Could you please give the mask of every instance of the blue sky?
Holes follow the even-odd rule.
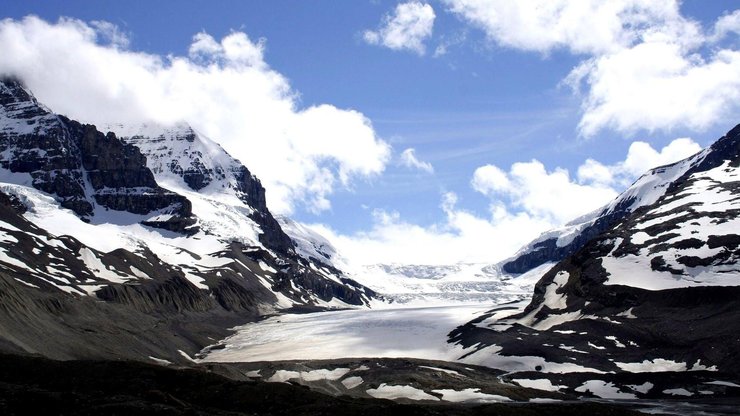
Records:
[[[641,169],[679,157],[708,144],[739,122],[737,101],[739,82],[738,34],[740,17],[732,18],[736,1],[649,2],[625,0],[627,18],[593,17],[567,2],[560,4],[566,11],[587,16],[570,24],[547,20],[557,27],[536,40],[528,35],[526,24],[491,18],[490,9],[503,16],[508,6],[494,0],[394,1],[211,1],[129,1],[4,2],[1,15],[26,32],[50,30],[21,20],[32,13],[52,27],[65,15],[98,32],[93,44],[120,52],[141,53],[167,61],[169,56],[184,57],[204,66],[191,52],[194,34],[206,32],[217,44],[234,32],[243,32],[259,52],[260,71],[282,76],[289,91],[279,98],[294,105],[292,114],[327,103],[335,109],[321,119],[331,124],[332,117],[347,117],[347,126],[331,144],[348,149],[334,152],[304,150],[295,157],[311,157],[307,174],[297,174],[295,182],[281,176],[279,162],[266,167],[250,166],[250,154],[277,151],[223,138],[225,147],[276,188],[288,203],[274,207],[326,233],[351,257],[363,247],[378,246],[364,261],[401,261],[404,257],[390,255],[379,247],[398,253],[413,244],[431,253],[429,246],[450,245],[444,261],[487,260],[484,251],[468,257],[471,246],[491,246],[490,261],[551,226],[559,225],[580,206],[596,208],[626,186]],[[367,31],[379,34],[400,15],[402,5],[413,5],[413,11],[433,11],[434,19],[415,47],[389,47],[379,40],[368,42]],[[43,102],[61,103],[65,89],[47,86],[55,71],[38,71],[7,62],[0,72],[31,73],[26,81]],[[569,180],[557,201],[541,200],[537,185],[547,184],[531,160],[540,161],[546,175],[567,172]],[[660,87],[663,74],[648,74],[638,65],[640,57],[662,55],[684,67],[665,69],[666,87]],[[599,42],[586,26],[599,21],[621,25],[615,39]],[[588,62],[603,66],[587,68],[578,94],[565,84],[576,67]],[[615,177],[596,180],[583,166],[591,158]],[[355,150],[375,160],[355,160],[353,131],[365,139]],[[433,262],[441,256],[408,253],[410,262]],[[88,107],[57,109],[95,120]],[[38,52],[50,68],[60,58],[51,52]],[[521,215],[535,225],[498,224]],[[113,46],[102,33],[120,34],[125,41]],[[585,132],[582,122],[589,114],[596,115],[590,132]],[[687,104],[671,110],[673,102],[692,104],[706,112],[686,110]],[[651,41],[658,48],[639,56],[640,48]],[[682,136],[693,140],[678,142],[664,154],[660,150]],[[357,113],[371,124],[371,132],[358,124]],[[653,153],[638,145],[627,157],[634,142],[648,143]],[[527,1],[518,16],[531,16]],[[590,98],[603,105],[590,108],[584,107]],[[646,97],[619,93],[632,88]],[[418,236],[409,240],[388,230],[394,228],[407,236]],[[414,154],[419,163],[415,166],[404,155]],[[304,164],[298,162],[284,169],[292,172]],[[725,16],[723,32],[714,24]],[[225,126],[213,131],[228,136]],[[279,115],[266,117],[280,125]],[[511,170],[518,161],[523,173]],[[511,239],[510,245],[491,243]],[[69,82],[70,88],[87,80]],[[515,239],[510,231],[522,229]],[[101,20],[116,26],[99,26]],[[322,140],[309,134],[305,140]],[[340,112],[354,109],[352,116]],[[445,44],[445,53],[435,53]]]

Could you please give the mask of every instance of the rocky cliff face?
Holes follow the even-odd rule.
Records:
[[[343,307],[365,305],[375,294],[328,265],[297,254],[291,241],[266,207],[265,190],[256,177],[214,143],[185,126],[169,128],[156,127],[157,134],[118,135],[56,115],[41,105],[15,80],[0,81],[0,335],[0,351],[36,353],[55,358],[120,358],[148,360],[150,356],[179,362],[226,334],[229,328],[286,307]]]
[[[740,345],[740,226],[740,125],[709,148],[692,157],[673,165],[651,170],[617,200],[621,204],[631,204],[629,214],[549,270],[537,284],[531,303],[508,306],[491,311],[454,332],[452,340],[468,348],[471,355],[481,360],[499,360],[505,363],[519,362],[519,371],[556,373],[560,369],[593,373],[579,377],[549,377],[554,382],[570,383],[573,389],[585,382],[585,377],[611,383],[615,392],[640,397],[657,397],[661,391],[650,392],[653,386],[666,381],[658,376],[635,376],[642,373],[683,372],[686,385],[681,387],[689,395],[702,395],[702,384],[714,377],[739,378],[740,370],[736,357]],[[650,383],[643,392],[613,386],[617,379]],[[656,175],[663,177],[659,187],[643,185],[655,182]],[[616,376],[593,376],[598,372],[611,372]]]
[[[0,83],[0,125],[4,126],[0,134],[0,166],[11,173],[26,174],[30,183],[34,188],[55,196],[62,206],[73,211],[84,220],[89,221],[103,210],[123,211],[149,217],[141,219],[146,225],[181,232],[194,232],[188,228],[195,223],[189,201],[183,197],[158,186],[151,171],[146,167],[146,159],[136,147],[123,143],[112,134],[105,135],[91,125],[85,125],[51,113],[42,106],[17,81],[5,80]]]

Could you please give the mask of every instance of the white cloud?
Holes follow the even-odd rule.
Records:
[[[640,44],[613,54],[598,57],[585,62],[571,72],[565,83],[577,88],[583,82],[589,87],[583,102],[584,114],[578,126],[584,135],[590,136],[605,128],[628,132],[644,129],[650,131],[661,129],[666,130],[682,127],[700,131],[740,110],[740,51],[719,50],[708,61],[695,54],[687,53],[683,47],[667,39],[661,39]]]
[[[588,160],[578,168],[577,175],[580,184],[597,184],[621,187],[628,186],[638,177],[653,168],[669,164],[688,157],[700,151],[701,146],[689,138],[679,138],[674,140],[659,151],[655,150],[650,144],[640,141],[633,142],[630,146],[625,160],[612,165],[604,165],[592,159]]]
[[[475,190],[483,194],[490,194],[496,192],[504,192],[509,191],[512,187],[511,181],[505,172],[496,166],[489,164],[476,169],[471,184]]]
[[[504,47],[547,54],[555,50],[565,50],[584,57],[584,61],[575,67],[563,82],[579,92],[584,85],[583,115],[578,127],[583,135],[590,137],[606,127],[624,132],[666,130],[681,127],[697,130],[703,130],[737,112],[740,106],[740,51],[719,42],[729,34],[740,32],[740,10],[719,18],[712,29],[713,33],[707,34],[698,23],[681,15],[679,3],[674,0],[571,1],[567,0],[444,0],[451,11],[470,24],[483,30],[491,41]]]
[[[102,38],[110,44],[117,47],[126,48],[129,46],[129,42],[128,35],[123,32],[115,25],[106,21],[96,21],[90,21],[90,25],[95,28],[98,36]]]
[[[716,42],[721,40],[730,34],[740,35],[740,10],[735,10],[734,12],[721,16],[714,25],[714,33],[711,38],[711,40]]]
[[[476,190],[492,198],[495,202],[504,203],[511,209],[525,212],[532,217],[541,219],[554,227],[599,208],[618,195],[615,190],[607,186],[597,183],[590,185],[579,184],[571,179],[568,171],[560,167],[548,172],[543,164],[535,159],[534,161],[514,163],[507,174],[491,164],[478,168],[471,183]]]
[[[434,173],[434,169],[431,163],[427,162],[421,161],[416,157],[415,153],[415,149],[411,148],[407,148],[401,153],[400,158],[402,165],[412,169],[417,169],[430,174]]]
[[[348,270],[358,270],[361,266],[380,263],[419,264],[453,264],[459,262],[493,262],[501,259],[502,253],[511,253],[535,237],[549,226],[523,213],[515,214],[492,211],[489,217],[481,217],[456,207],[454,194],[445,194],[441,206],[446,216],[445,222],[428,226],[422,226],[404,221],[397,212],[373,211],[374,225],[370,230],[349,235],[343,235],[324,225],[311,225],[316,231],[328,238],[346,260]]]
[[[91,123],[155,121],[166,124],[186,120],[197,130],[218,141],[260,178],[267,189],[268,203],[277,212],[288,213],[298,204],[305,204],[309,210],[319,211],[330,208],[329,196],[337,186],[348,185],[353,178],[369,177],[381,173],[390,157],[390,145],[377,137],[369,120],[357,111],[340,109],[327,104],[303,108],[297,106],[297,94],[283,75],[271,69],[264,59],[265,40],[253,41],[243,32],[233,32],[219,41],[203,32],[194,35],[188,56],[160,56],[128,50],[119,30],[109,23],[87,24],[75,19],[63,19],[51,24],[33,16],[19,21],[7,19],[0,22],[0,74],[13,74],[23,79],[39,99],[57,112]]]
[[[489,210],[484,216],[458,207],[458,196],[450,192],[443,194],[440,205],[445,219],[439,223],[423,226],[405,221],[399,213],[377,210],[372,213],[374,222],[371,229],[349,235],[338,233],[325,225],[315,224],[311,226],[334,244],[347,263],[348,270],[361,270],[361,266],[382,263],[419,264],[453,264],[459,262],[495,262],[505,259],[543,232],[556,227],[605,205],[639,176],[651,168],[678,161],[700,150],[699,145],[687,138],[679,138],[657,151],[645,142],[633,142],[624,160],[609,166],[589,158],[578,169],[574,179],[566,169],[558,168],[549,171],[537,160],[513,164],[508,172],[493,165],[482,166],[475,170],[471,183],[474,189],[490,198]]]
[[[625,0],[619,1],[585,0],[578,1],[562,0],[443,0],[452,12],[485,32],[489,39],[504,47],[547,53],[555,49],[566,49],[577,54],[601,54],[631,45],[640,38],[643,29],[650,25],[671,23],[681,20],[676,2],[671,0]]]
[[[384,46],[394,50],[407,50],[415,52],[420,55],[424,55],[426,50],[424,42],[432,35],[435,14],[431,5],[415,1],[398,4],[392,14],[386,15],[377,31],[368,30],[363,33],[363,39],[370,44]]]

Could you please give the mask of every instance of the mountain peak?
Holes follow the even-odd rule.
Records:
[[[217,143],[198,132],[186,123],[179,123],[169,126],[154,123],[135,125],[110,124],[105,129],[115,132],[124,142],[136,146],[146,157],[146,164],[154,174],[158,182],[168,189],[196,200],[206,201],[215,208],[216,200],[234,200],[235,205],[249,210],[248,217],[256,223],[262,231],[259,236],[260,242],[268,248],[283,253],[293,252],[295,248],[293,241],[283,231],[267,207],[266,192],[259,179],[250,172],[248,168],[228,153]],[[235,222],[233,227],[225,232],[235,235],[243,233],[242,226]],[[220,230],[214,232],[223,234],[225,223],[219,222]],[[201,212],[201,222],[205,221],[206,214]]]

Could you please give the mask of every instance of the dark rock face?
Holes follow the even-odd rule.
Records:
[[[274,249],[281,253],[287,253],[294,249],[294,245],[289,236],[285,234],[277,221],[267,208],[265,190],[260,181],[244,166],[240,165],[234,169],[234,174],[236,179],[238,196],[248,205],[256,209],[251,217],[262,229],[264,234],[260,235],[260,242],[266,246]]]
[[[123,143],[112,134],[105,135],[91,125],[85,125],[51,113],[42,107],[17,81],[6,80],[0,84],[0,103],[4,108],[4,114],[0,115],[6,127],[0,132],[0,152],[4,153],[0,161],[0,166],[15,173],[28,173],[32,179],[31,184],[35,188],[55,196],[63,207],[71,209],[82,218],[88,220],[95,215],[94,204],[109,209],[143,215],[158,211],[163,217],[145,222],[148,225],[180,232],[193,232],[187,228],[195,224],[189,201],[185,198],[158,186],[151,171],[146,166],[146,159],[136,147]]]

